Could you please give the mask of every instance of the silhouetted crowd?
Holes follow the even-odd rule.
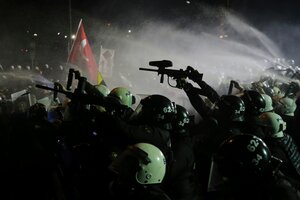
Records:
[[[128,88],[124,87],[109,88],[105,85],[92,85],[83,76],[76,74],[77,85],[70,87],[70,80],[64,82],[47,77],[52,83],[39,82],[46,87],[33,88],[40,91],[38,95],[27,89],[18,95],[11,96],[11,90],[1,87],[0,118],[1,130],[0,134],[1,162],[0,169],[1,199],[78,200],[110,199],[177,200],[289,200],[300,199],[300,132],[299,128],[300,116],[299,98],[300,94],[300,81],[294,79],[284,82],[271,76],[263,76],[255,82],[242,84],[235,80],[229,80],[228,93],[219,94],[216,89],[207,84],[204,76],[190,66],[187,77],[176,80],[178,88],[183,90],[200,118],[198,122],[184,106],[161,94],[150,94],[142,99],[133,110],[133,105],[137,104],[136,98]]]

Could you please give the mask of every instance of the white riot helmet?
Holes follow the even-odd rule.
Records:
[[[273,102],[272,99],[269,95],[265,94],[261,94],[263,97],[265,101],[265,108],[263,108],[263,112],[269,112],[273,111],[273,104],[272,106]]]
[[[116,98],[122,105],[127,105],[125,106],[131,107],[135,102],[135,97],[127,88],[121,87],[117,87],[113,89],[108,95],[110,97]]]
[[[273,137],[278,138],[283,137],[283,131],[286,130],[286,122],[284,121],[283,120],[281,116],[274,112],[264,112],[266,113],[262,113],[258,118],[258,125],[259,125],[265,128],[263,130],[266,135],[266,137]]]
[[[287,97],[280,99],[278,103],[279,104],[277,108],[276,107],[276,112],[278,112],[280,114],[290,116],[294,116],[294,113],[297,107],[296,102],[294,99]]]
[[[273,96],[277,97],[278,98],[282,98],[284,95],[280,89],[279,87],[275,86],[273,88]]]
[[[166,172],[166,161],[165,157],[158,147],[148,143],[137,143],[137,144],[127,147],[125,151],[124,151],[113,161],[109,167],[109,169],[116,173],[122,177],[128,177],[131,179],[133,175],[136,182],[143,185],[153,184],[157,184],[162,182]]]

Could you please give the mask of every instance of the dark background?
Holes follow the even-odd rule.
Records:
[[[80,18],[84,18],[85,27],[91,27],[97,23],[100,30],[106,29],[108,23],[121,29],[127,29],[128,25],[132,27],[136,27],[148,20],[160,20],[170,23],[177,22],[177,25],[187,29],[192,27],[191,24],[195,16],[201,15],[201,10],[199,10],[199,5],[205,5],[211,7],[223,7],[232,11],[243,17],[251,24],[258,29],[262,31],[278,44],[281,49],[285,52],[287,57],[292,58],[299,62],[299,51],[300,40],[298,28],[300,15],[298,11],[300,7],[298,1],[287,0],[283,1],[263,0],[190,0],[189,4],[184,0],[75,0],[33,0],[29,1],[15,0],[0,0],[0,43],[0,62],[3,66],[14,65],[35,65],[47,63],[54,64],[61,63],[66,61],[71,42],[70,35],[75,33],[79,22]],[[197,17],[201,24],[209,23],[213,18],[206,19],[204,13],[201,18]],[[94,38],[91,29],[85,29],[91,44],[93,44]],[[39,35],[36,37],[32,36],[35,32]],[[269,27],[273,24],[272,29]]]

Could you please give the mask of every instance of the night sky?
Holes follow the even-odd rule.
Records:
[[[289,27],[298,30],[300,14],[297,13],[300,7],[298,1],[287,0],[283,1],[263,0],[190,0],[188,4],[186,0],[82,0],[34,0],[29,1],[23,0],[0,0],[0,23],[1,27],[0,38],[1,43],[0,50],[0,62],[3,65],[20,64],[26,64],[31,63],[30,52],[34,52],[35,59],[36,64],[56,62],[63,62],[67,57],[70,32],[75,33],[80,18],[83,18],[86,27],[95,26],[95,20],[99,25],[99,29],[103,29],[104,24],[110,23],[124,30],[129,26],[134,27],[138,27],[141,23],[145,23],[145,16],[147,16],[147,20],[162,20],[168,23],[178,22],[178,26],[188,29],[195,18],[199,13],[198,6],[200,3],[210,7],[223,7],[233,11],[244,18],[255,27],[264,32],[282,48],[288,55],[296,60],[299,53],[300,37],[297,31],[290,32]],[[92,44],[94,39],[90,29],[86,30]],[[207,20],[204,16],[200,20],[203,24],[212,19]],[[72,23],[70,25],[69,4],[71,2],[71,19]],[[269,29],[269,25],[276,23],[275,29]],[[33,37],[33,33],[38,33],[38,37]],[[59,31],[60,35],[56,35]],[[64,36],[68,36],[67,40]]]

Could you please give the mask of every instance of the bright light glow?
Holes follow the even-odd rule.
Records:
[[[39,35],[36,33],[34,33],[33,36],[36,37]]]
[[[60,35],[60,32],[58,32],[57,35]]]
[[[220,40],[221,39],[226,38],[229,36],[226,34],[222,35],[219,35]]]
[[[128,33],[131,33],[131,30],[129,28]]]
[[[64,38],[67,38],[69,36],[65,35]]]
[[[74,38],[76,37],[74,33],[71,37],[71,39],[76,39]]]
[[[192,3],[190,1],[186,1],[187,5],[188,4]]]
[[[96,132],[91,133],[95,136],[99,135],[96,133],[98,132]]]

